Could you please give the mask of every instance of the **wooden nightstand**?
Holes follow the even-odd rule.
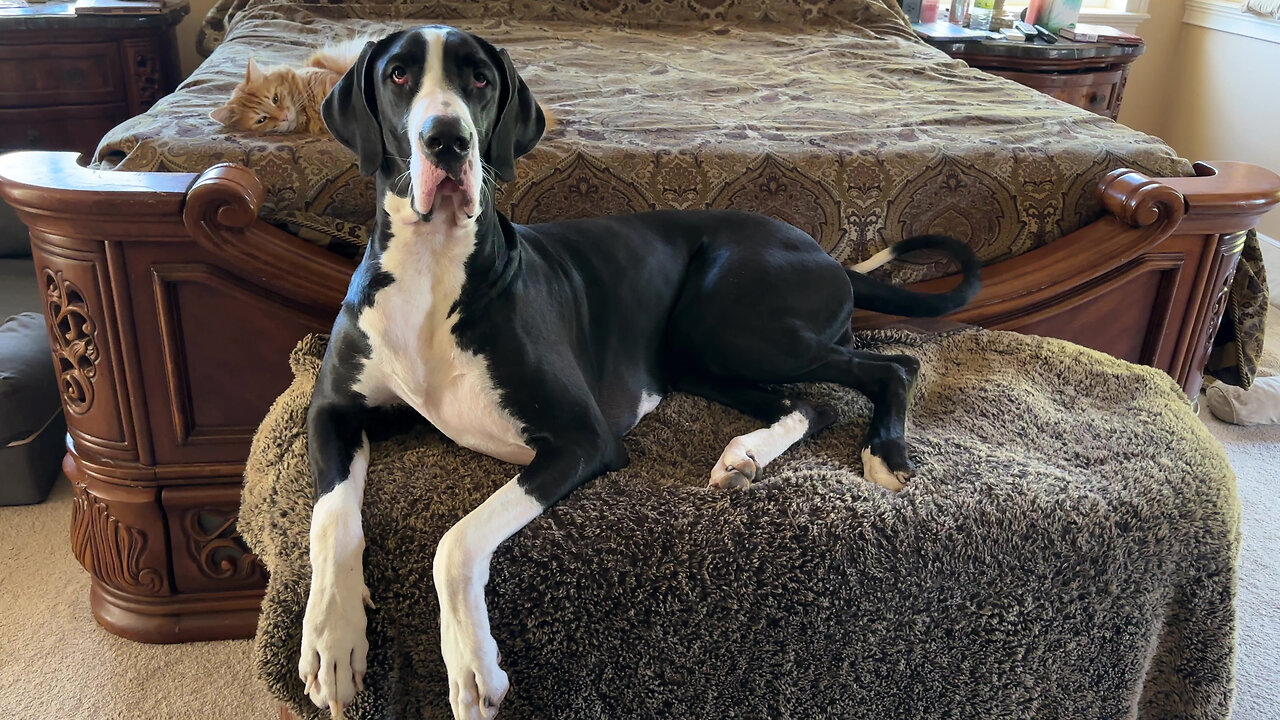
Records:
[[[174,28],[190,10],[185,2],[152,16],[74,15],[74,2],[53,2],[0,10],[0,152],[15,149],[75,150],[91,154],[104,134],[117,124],[144,111],[177,86],[179,71]]]
[[[1144,45],[1115,45],[1103,43],[1078,43],[1063,39],[1052,45],[1039,42],[1016,42],[997,40],[973,42],[930,42],[952,57],[963,60],[971,66],[1018,82],[1071,104],[1114,119],[1118,116],[1131,63],[1144,52]]]

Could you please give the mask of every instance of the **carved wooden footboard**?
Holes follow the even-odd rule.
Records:
[[[114,633],[145,642],[174,642],[251,636],[265,579],[259,565],[238,538],[234,523],[247,448],[258,421],[290,380],[287,356],[301,335],[329,329],[355,264],[258,220],[264,192],[251,170],[219,165],[200,175],[93,171],[80,167],[71,153],[21,152],[0,157],[0,194],[29,226],[70,433],[64,471],[75,487],[72,548],[92,577],[91,603],[97,620]],[[1280,199],[1280,176],[1249,164],[1196,165],[1199,178],[1152,179],[1123,169],[1107,175],[1098,192],[1110,215],[1045,247],[984,268],[984,288],[973,304],[954,317],[959,321],[1068,339],[1167,370],[1191,395],[1198,391],[1208,346],[1223,310],[1226,287],[1247,230]],[[920,289],[941,289],[953,281],[945,278],[920,284]],[[860,314],[854,324],[870,327],[880,320]]]
[[[1244,163],[1195,163],[1196,177],[1150,179],[1135,171],[1120,169],[1105,175],[1096,192],[1109,215],[1046,246],[983,269],[983,288],[971,304],[948,318],[957,322],[1066,339],[1133,362],[1164,369],[1194,398],[1201,388],[1204,367],[1227,299],[1227,291],[1248,230],[1280,200],[1280,177],[1267,169]],[[954,279],[941,278],[912,286],[932,293],[953,286]],[[865,314],[855,317],[855,326],[870,327],[885,323],[882,317]]]

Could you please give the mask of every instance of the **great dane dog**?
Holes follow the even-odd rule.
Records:
[[[866,394],[875,406],[861,456],[866,479],[895,490],[913,473],[904,436],[909,396],[919,365],[911,356],[875,354],[850,348],[853,305],[903,315],[940,315],[964,305],[979,288],[979,263],[968,247],[948,237],[922,236],[900,242],[850,271],[827,255],[812,237],[792,225],[760,215],[728,211],[663,211],[524,226],[513,224],[493,207],[494,183],[514,178],[514,160],[534,148],[546,126],[543,112],[504,51],[469,33],[440,25],[398,32],[368,45],[323,104],[323,118],[334,136],[357,155],[361,172],[376,176],[377,223],[335,323],[308,413],[309,457],[316,493],[310,532],[311,582],[298,670],[311,700],[338,716],[362,686],[367,652],[361,506],[370,452],[365,426],[373,408],[405,403],[461,446],[522,466],[518,474],[450,529],[439,542],[433,565],[452,712],[457,719],[493,718],[509,686],[490,627],[484,596],[492,553],[501,543],[583,482],[628,464],[621,438],[671,390],[701,395],[761,419],[762,428],[731,440],[709,474],[712,488],[744,488],[787,448],[834,421],[832,409],[784,395],[777,384],[814,381],[840,383]],[[870,279],[864,272],[917,248],[943,250],[960,264],[964,278],[955,290],[937,294],[915,293]]]

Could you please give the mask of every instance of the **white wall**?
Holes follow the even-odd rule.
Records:
[[[1146,44],[1144,54],[1133,63],[1126,88],[1119,121],[1129,126],[1157,136],[1162,135],[1162,124],[1170,99],[1169,87],[1172,68],[1178,56],[1183,12],[1183,0],[1157,0],[1149,4],[1147,11],[1151,17],[1141,23],[1138,29]]]
[[[1119,120],[1135,128],[1162,138],[1183,156],[1195,160],[1241,160],[1280,170],[1280,43],[1183,23],[1184,0],[1156,0],[1147,8],[1151,17],[1138,28],[1147,43],[1147,53],[1133,65]],[[1278,289],[1272,300],[1280,307],[1280,209],[1264,217],[1259,225],[1271,285]]]
[[[196,37],[205,16],[216,0],[190,0],[190,11],[176,30],[177,40],[180,54],[182,77],[188,76],[200,63],[202,59],[196,51]]]

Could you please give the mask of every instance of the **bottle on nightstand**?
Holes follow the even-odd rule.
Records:
[[[969,28],[974,30],[987,31],[990,29],[992,17],[994,12],[994,0],[974,0],[969,24]]]

